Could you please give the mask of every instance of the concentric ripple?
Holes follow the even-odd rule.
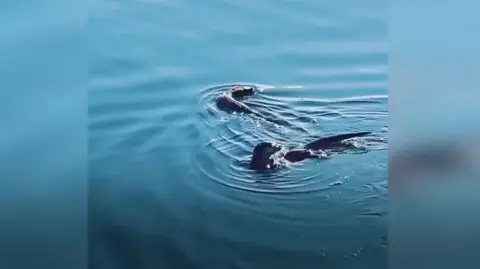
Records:
[[[378,103],[384,101],[382,96],[336,99],[315,99],[305,100],[279,96],[278,92],[288,89],[298,91],[303,89],[299,87],[277,87],[247,83],[242,85],[257,86],[261,92],[243,101],[263,113],[267,111],[274,116],[281,117],[286,120],[289,126],[281,126],[252,115],[233,113],[227,113],[218,109],[215,105],[215,98],[218,94],[226,91],[235,84],[224,85],[208,88],[200,92],[199,101],[200,110],[198,114],[197,128],[203,134],[201,146],[194,156],[195,171],[199,174],[199,178],[206,178],[230,187],[254,192],[283,193],[313,192],[329,188],[337,183],[328,181],[330,175],[322,173],[321,166],[329,159],[305,161],[301,163],[289,164],[279,170],[263,172],[251,171],[248,166],[254,146],[261,141],[274,141],[289,147],[297,146],[324,135],[329,135],[323,132],[317,134],[322,125],[318,122],[324,117],[337,117],[348,118],[350,112],[342,109],[342,105],[359,106]],[[372,137],[374,138],[358,140],[353,142],[354,152],[363,153],[372,148],[381,149],[381,145],[386,145],[386,138]],[[324,112],[313,113],[308,108],[315,105]],[[326,111],[334,109],[338,112],[329,115]],[[278,89],[277,95],[273,94]]]
[[[92,266],[100,268],[269,268],[282,269],[339,268],[385,268],[387,263],[386,228],[387,173],[388,89],[388,39],[387,6],[385,1],[315,1],[311,0],[257,1],[224,0],[207,2],[160,0],[123,1],[101,0],[92,2],[91,30],[89,41],[89,169],[90,245]],[[248,170],[248,163],[254,145],[261,141],[272,140],[290,148],[323,136],[354,131],[373,131],[374,135],[356,141],[354,150],[322,160],[308,160],[274,171],[261,173]],[[251,115],[230,114],[216,109],[214,97],[228,89],[230,84],[257,85],[262,92],[244,101],[259,111],[281,120],[276,124]]]

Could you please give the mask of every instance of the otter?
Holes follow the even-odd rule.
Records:
[[[271,117],[252,108],[241,101],[242,100],[249,96],[253,96],[258,90],[258,88],[253,86],[233,86],[230,90],[225,93],[220,94],[216,99],[216,104],[219,109],[228,112],[246,113],[255,115],[270,122],[281,125],[286,126],[293,126],[288,122],[281,119],[276,119],[275,117]],[[304,129],[300,128],[301,131],[305,131]]]
[[[249,86],[233,86],[228,92],[220,94],[216,100],[216,106],[222,110],[230,112],[251,113],[256,114],[257,112],[245,104],[239,101],[246,97],[254,95],[256,88]]]
[[[320,158],[326,155],[324,151],[330,149],[342,149],[348,147],[348,145],[342,142],[347,139],[364,136],[371,134],[373,132],[357,132],[355,133],[349,133],[337,135],[321,138],[306,144],[303,146],[298,148],[288,149],[277,143],[273,142],[259,142],[254,148],[250,164],[250,169],[255,170],[279,169],[281,163],[286,161],[292,163],[299,162],[307,159]]]

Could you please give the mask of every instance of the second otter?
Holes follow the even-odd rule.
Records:
[[[273,116],[269,116],[254,109],[240,101],[247,97],[254,95],[258,88],[251,86],[233,86],[228,92],[220,94],[216,99],[216,104],[218,108],[224,111],[231,112],[246,113],[255,115],[270,122],[281,125],[286,126],[292,126],[289,122],[277,118]],[[300,128],[300,131],[305,131],[304,129]]]
[[[253,109],[243,103],[238,101],[248,96],[251,96],[255,94],[255,88],[250,86],[235,86],[225,93],[223,93],[217,97],[216,102],[217,107],[224,111],[233,112],[256,113]]]

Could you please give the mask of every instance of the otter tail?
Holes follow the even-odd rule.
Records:
[[[357,132],[355,133],[350,133],[337,135],[318,139],[305,145],[304,148],[313,150],[317,150],[326,149],[330,147],[336,146],[343,141],[347,139],[364,136],[367,135],[371,134],[373,132]]]

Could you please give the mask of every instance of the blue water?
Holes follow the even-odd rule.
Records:
[[[90,163],[90,261],[93,268],[166,268],[170,269],[253,268],[386,268],[387,259],[387,133],[388,129],[387,46],[387,2],[378,0],[360,1],[268,0],[258,1],[220,0],[216,1],[162,0],[115,1],[98,0],[90,3],[90,28],[89,157]],[[266,175],[251,172],[245,166],[254,145],[262,140],[273,140],[292,147],[320,136],[361,130],[373,131],[373,135],[355,142],[362,154],[339,154],[327,160],[306,161]],[[236,83],[255,84],[264,91],[248,100],[252,106],[285,119],[293,126],[279,126],[248,115],[228,114],[217,109],[213,102],[214,95]]]

